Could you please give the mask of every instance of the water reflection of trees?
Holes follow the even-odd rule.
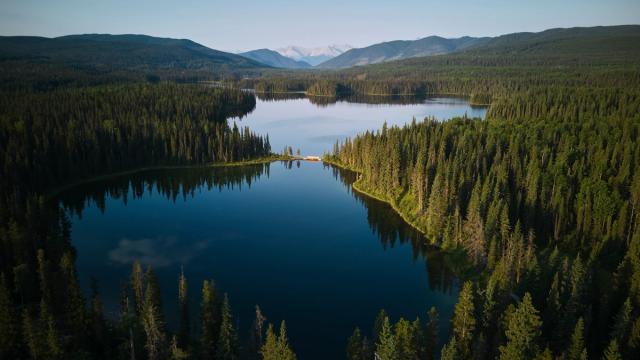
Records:
[[[360,104],[381,105],[412,105],[424,103],[427,98],[425,95],[375,95],[353,94],[334,96],[308,96],[300,92],[292,92],[290,93],[255,93],[258,99],[265,101],[275,101],[292,100],[308,98],[311,103],[319,107],[325,107],[340,102],[344,102]]]
[[[334,177],[343,184],[348,190],[367,210],[367,218],[370,228],[379,238],[384,248],[392,248],[398,243],[411,245],[414,261],[424,259],[429,279],[430,288],[445,292],[451,291],[454,284],[455,278],[453,273],[446,263],[445,253],[432,246],[428,245],[424,235],[409,225],[387,204],[353,190],[351,185],[357,180],[357,173],[331,166]]]
[[[187,168],[156,170],[150,170],[81,185],[61,194],[59,202],[68,213],[80,216],[87,204],[94,203],[101,211],[105,211],[107,199],[112,198],[120,199],[126,204],[129,200],[141,198],[145,193],[155,192],[175,202],[180,198],[186,200],[202,190],[210,190],[240,189],[250,186],[263,175],[269,176],[270,164],[259,164],[246,166],[211,168]],[[427,268],[430,288],[447,292],[451,290],[455,280],[453,273],[447,265],[445,254],[434,247],[428,245],[423,235],[410,226],[388,205],[352,190],[351,185],[357,178],[356,173],[338,168],[332,167],[333,176],[344,185],[357,201],[367,209],[367,220],[372,231],[379,238],[383,248],[392,248],[398,244],[411,244],[414,261],[424,260]],[[283,162],[284,168],[300,167],[300,161]]]
[[[204,189],[209,190],[240,189],[251,186],[255,181],[263,175],[269,176],[270,163],[242,166],[214,167],[202,167],[150,170],[84,184],[65,192],[59,197],[61,206],[73,214],[81,215],[85,206],[90,203],[94,203],[104,213],[107,198],[121,199],[126,204],[130,198],[135,199],[141,198],[145,193],[156,192],[175,202],[179,198],[185,199],[195,196],[196,192]]]

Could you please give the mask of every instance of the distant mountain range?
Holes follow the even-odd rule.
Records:
[[[317,66],[319,68],[335,69],[400,60],[446,54],[491,55],[497,56],[518,55],[543,55],[548,57],[569,55],[577,57],[584,56],[603,56],[607,54],[614,53],[624,56],[625,52],[632,52],[636,55],[640,47],[640,25],[622,25],[616,26],[584,27],[551,29],[536,33],[529,32],[515,33],[494,37],[485,37],[481,38],[465,37],[448,39],[436,36],[432,36],[413,41],[393,41],[376,44],[363,48],[349,50],[340,55]]]
[[[258,74],[267,68],[286,68],[299,69],[312,67],[330,69],[338,69],[361,65],[378,64],[396,60],[410,61],[417,66],[430,57],[443,54],[480,56],[529,57],[535,55],[547,59],[570,56],[576,60],[605,58],[610,59],[613,53],[618,59],[633,58],[640,53],[640,25],[553,29],[535,33],[515,33],[489,38],[464,37],[451,39],[432,36],[413,41],[389,41],[358,49],[345,45],[335,45],[310,49],[294,46],[277,50],[261,49],[238,54],[234,54],[212,49],[187,39],[160,38],[143,35],[120,35],[94,34],[74,35],[52,38],[29,36],[0,36],[0,62],[10,67],[20,66],[54,66],[58,69],[80,70],[92,75],[126,71],[138,73],[153,71],[187,76],[187,73],[210,74],[218,72],[232,72],[243,75],[254,73]]]
[[[45,63],[86,68],[116,70],[120,69],[133,70],[182,69],[211,71],[262,68],[267,66],[259,62],[245,57],[212,49],[187,39],[175,39],[154,37],[143,35],[84,34],[50,38],[30,36],[0,36],[0,60],[18,60],[30,62]]]
[[[318,65],[319,68],[344,68],[353,66],[379,63],[383,62],[417,57],[447,54],[486,43],[491,38],[481,38],[465,37],[450,39],[437,36],[431,36],[413,41],[400,40],[380,43],[363,48],[357,48],[351,49],[333,58]]]
[[[350,45],[342,45],[334,44],[324,47],[308,48],[297,46],[290,46],[285,48],[281,48],[274,50],[282,55],[298,61],[303,61],[309,63],[310,65],[314,66],[338,56],[352,48]]]
[[[289,68],[293,69],[310,68],[311,66],[310,64],[304,61],[297,61],[292,58],[284,56],[277,52],[272,50],[266,49],[260,49],[237,54],[239,55],[248,58],[267,65],[278,68]]]

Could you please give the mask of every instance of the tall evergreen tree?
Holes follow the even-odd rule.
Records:
[[[250,359],[256,359],[259,357],[261,348],[264,343],[264,339],[265,331],[264,326],[266,318],[257,304],[255,307],[255,317],[252,326],[250,330],[249,339],[249,345],[247,349],[247,357]]]
[[[439,315],[435,307],[431,307],[428,313],[428,319],[427,326],[425,334],[425,350],[426,356],[424,357],[428,360],[432,360],[436,357],[437,346],[439,342]]]
[[[615,339],[616,338],[612,339],[605,351],[602,359],[605,360],[621,360],[623,359],[620,353],[620,352],[617,340]]]
[[[571,341],[570,346],[568,350],[567,356],[568,360],[587,360],[587,352],[584,341],[584,322],[581,317],[577,322],[573,333],[571,337]]]
[[[188,291],[186,278],[184,274],[184,270],[182,270],[179,278],[178,285],[179,292],[178,297],[179,302],[180,322],[177,341],[177,346],[181,349],[186,350],[190,343],[190,327],[189,320],[188,297],[187,291]]]
[[[216,358],[223,360],[235,360],[239,358],[238,340],[235,328],[234,327],[228,295],[225,292],[223,299],[221,310],[221,319],[218,342],[216,352]]]
[[[456,343],[458,347],[458,352],[462,358],[468,358],[470,355],[470,351],[474,333],[476,321],[475,316],[475,310],[473,289],[473,285],[469,280],[463,284],[463,287],[459,295],[458,303],[454,306],[454,313],[452,321],[454,335],[456,338]]]
[[[130,280],[133,293],[134,304],[135,311],[137,316],[141,315],[143,311],[145,290],[144,289],[144,276],[142,266],[139,261],[135,260],[132,267],[131,279]]]
[[[538,342],[541,332],[541,327],[542,323],[537,311],[532,303],[531,295],[526,293],[522,300],[513,311],[508,311],[505,320],[506,325],[505,334],[508,342],[503,346],[500,346],[500,360],[519,360],[534,359],[540,351]]]
[[[69,251],[62,256],[60,263],[60,268],[64,283],[67,287],[66,292],[65,312],[67,313],[69,326],[75,339],[80,340],[85,336],[86,326],[87,321],[86,316],[85,304],[78,280],[73,258]]]
[[[388,316],[384,318],[379,336],[376,345],[376,349],[375,354],[382,360],[399,360],[398,355],[395,339],[390,323]]]
[[[220,326],[220,317],[218,296],[215,290],[213,282],[206,280],[203,283],[202,291],[201,312],[201,326],[202,330],[201,341],[201,350],[203,359],[213,359],[217,352],[216,350],[218,342]]]
[[[364,360],[363,343],[363,338],[359,327],[356,327],[351,335],[348,340],[347,345],[347,360]]]

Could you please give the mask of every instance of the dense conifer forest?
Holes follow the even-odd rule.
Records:
[[[211,346],[198,345],[198,350],[192,349],[184,322],[175,337],[167,337],[159,295],[160,291],[152,269],[134,265],[129,289],[123,289],[121,313],[117,322],[107,319],[103,311],[97,283],[88,299],[81,291],[75,265],[75,252],[70,242],[69,216],[48,197],[62,186],[98,176],[145,167],[192,165],[239,162],[272,155],[268,139],[227,121],[228,117],[242,117],[255,108],[255,96],[238,90],[205,87],[201,85],[153,84],[120,84],[115,83],[92,87],[64,86],[49,90],[39,90],[27,87],[21,90],[5,89],[0,98],[0,156],[1,160],[0,257],[0,359],[32,358],[36,359],[141,358],[155,359],[184,358],[189,353],[211,352],[222,358],[238,357],[239,348],[228,299],[210,283],[202,284],[202,342]],[[287,340],[284,323],[275,339],[278,347],[255,348],[255,357],[261,349],[266,354],[279,351]],[[187,288],[186,278],[180,277],[180,301],[185,301]],[[181,307],[185,320],[189,310]]]
[[[361,97],[368,94],[454,94],[468,96],[473,103],[491,104],[487,119],[457,118],[442,122],[421,118],[403,128],[387,127],[338,143],[326,160],[359,173],[353,189],[388,201],[410,223],[426,235],[429,245],[440,246],[456,263],[457,276],[463,281],[448,340],[436,338],[441,321],[435,307],[414,320],[392,319],[381,309],[373,329],[357,329],[345,342],[348,359],[370,359],[376,354],[382,360],[419,359],[632,359],[640,349],[640,143],[640,53],[633,37],[582,53],[579,48],[544,53],[495,50],[414,59],[337,71],[269,71],[250,76],[212,74],[201,68],[190,71],[163,69],[154,72],[75,67],[10,58],[0,63],[0,358],[71,359],[240,359],[296,359],[286,333],[286,324],[266,325],[264,313],[257,306],[249,342],[241,346],[229,297],[211,281],[191,285],[183,274],[176,274],[181,324],[171,331],[165,324],[158,282],[153,269],[136,262],[123,288],[118,319],[106,319],[97,283],[88,297],[80,289],[67,209],[81,211],[82,203],[53,205],[48,195],[59,187],[97,176],[144,167],[228,163],[272,155],[268,138],[226,122],[229,117],[244,115],[256,105],[254,95],[235,89],[176,84],[204,79],[225,79],[240,87],[253,87],[259,92],[306,91],[324,105],[339,96]],[[201,297],[200,309],[189,309],[186,298]],[[165,193],[176,197],[175,184],[166,184]],[[191,313],[199,313],[199,323],[190,323]],[[384,233],[384,220],[375,229]]]
[[[453,332],[441,354],[443,359],[561,359],[632,358],[640,346],[640,237],[637,199],[640,195],[640,116],[640,84],[625,79],[637,79],[638,73],[630,71],[625,78],[606,71],[585,71],[580,82],[569,74],[548,85],[554,75],[538,74],[542,82],[534,82],[525,76],[517,82],[495,80],[497,89],[513,89],[511,95],[498,90],[485,120],[464,117],[442,122],[431,119],[416,121],[402,128],[394,127],[366,133],[336,145],[329,160],[361,174],[354,188],[388,201],[432,243],[454,253],[463,252],[467,259],[467,270],[462,272],[465,282],[452,320]],[[413,339],[424,337],[425,325],[410,326],[401,318],[395,325],[382,315],[382,330],[376,329],[370,337],[379,341],[363,342],[359,330],[349,341],[349,358],[366,359],[354,347],[370,354],[374,351],[384,359],[418,359],[426,341],[412,344]],[[435,349],[427,348],[432,357]]]

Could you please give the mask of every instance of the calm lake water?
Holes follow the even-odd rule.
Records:
[[[308,98],[301,96],[289,95],[286,99],[269,100],[259,97],[254,111],[242,119],[231,119],[239,124],[249,126],[251,130],[261,134],[269,134],[272,150],[279,153],[287,146],[291,146],[293,150],[300,149],[303,155],[321,155],[325,152],[331,151],[335,142],[368,130],[373,131],[381,129],[385,121],[389,126],[396,125],[400,126],[411,122],[414,117],[418,122],[427,117],[433,117],[443,120],[458,116],[485,117],[487,108],[470,106],[467,100],[453,97],[433,97],[429,98],[409,97],[362,97],[343,99],[338,101],[328,98]]]
[[[396,320],[401,316],[412,319],[419,315],[424,319],[429,308],[436,305],[441,317],[441,339],[446,336],[453,307],[457,298],[458,284],[447,269],[441,253],[424,245],[425,240],[385,204],[352,192],[350,185],[355,179],[355,174],[316,163],[302,162],[277,162],[267,165],[151,171],[82,185],[61,195],[60,200],[71,216],[73,243],[78,253],[77,266],[84,287],[88,290],[90,277],[97,278],[107,313],[113,317],[117,314],[121,284],[128,279],[132,262],[136,259],[156,269],[162,290],[165,316],[171,328],[177,324],[177,279],[182,267],[188,280],[193,333],[198,333],[200,292],[203,279],[214,279],[219,291],[228,293],[241,338],[245,340],[254,316],[254,305],[259,304],[270,323],[286,320],[290,340],[299,359],[338,359],[344,357],[346,341],[356,325],[369,334],[378,311],[383,308]],[[432,99],[419,103],[381,105],[341,102],[317,105],[303,98],[283,101],[258,100],[256,111],[239,121],[260,133],[269,133],[274,149],[288,145],[301,148],[305,154],[319,154],[331,148],[336,138],[352,135],[363,130],[379,128],[385,120],[390,124],[398,124],[427,115],[442,118],[458,115],[484,115],[485,110],[471,108],[462,100]]]

